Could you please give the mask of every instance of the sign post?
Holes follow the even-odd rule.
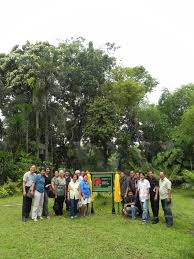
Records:
[[[112,214],[115,214],[114,197],[114,179],[113,177],[114,173],[112,172],[93,172],[91,173],[92,185],[92,192],[111,192],[112,194]],[[93,202],[92,204],[92,209],[91,213],[93,212],[94,214]]]

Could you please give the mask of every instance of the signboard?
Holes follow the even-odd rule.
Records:
[[[93,192],[112,192],[113,190],[113,174],[111,173],[101,173],[97,172],[99,173],[92,173],[92,188]]]

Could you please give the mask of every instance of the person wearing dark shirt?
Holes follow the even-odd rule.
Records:
[[[47,166],[46,170],[45,179],[45,187],[44,196],[43,211],[42,215],[46,217],[48,219],[49,219],[48,204],[48,193],[51,187],[50,169]]]
[[[126,197],[125,198],[125,202],[123,211],[125,215],[133,217],[131,218],[134,219],[136,218],[137,210],[138,210],[136,206],[136,198],[132,191],[132,190],[129,189]]]
[[[71,176],[69,171],[65,171],[66,186],[67,191],[68,190],[68,186],[71,180]],[[68,199],[66,198],[68,198],[66,193],[65,205],[66,203],[66,211],[69,211],[70,203]]]
[[[136,192],[136,182],[135,175],[134,171],[130,171],[130,176],[128,178],[127,183],[127,187],[125,196],[127,196],[128,190],[131,190],[133,193],[134,195]]]
[[[150,199],[151,205],[153,216],[153,224],[157,224],[159,221],[158,214],[159,216],[159,182],[156,178],[153,172],[150,171],[148,175],[149,176],[148,179],[150,183]]]
[[[121,200],[122,208],[122,213],[123,211],[124,205],[125,201],[124,201],[127,188],[127,182],[128,184],[127,180],[127,177],[125,173],[123,172],[121,172],[120,175],[120,186],[121,194],[122,202]]]

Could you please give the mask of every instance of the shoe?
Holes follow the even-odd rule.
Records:
[[[174,225],[167,224],[165,225],[169,228],[173,226]]]
[[[41,216],[40,215],[39,219],[43,220],[43,217]]]
[[[75,215],[74,218],[77,218],[79,216]]]
[[[160,222],[158,221],[152,221],[152,224],[158,224]]]
[[[23,223],[24,222],[27,222],[28,219],[24,217],[25,218],[22,218]]]
[[[74,219],[74,217],[72,216],[69,218]]]
[[[33,218],[34,222],[36,222],[38,221],[36,217],[34,220]]]
[[[46,219],[50,219],[50,216],[47,216]]]

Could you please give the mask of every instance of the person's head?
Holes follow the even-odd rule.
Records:
[[[86,182],[88,179],[88,177],[86,173],[83,175],[83,180]]]
[[[62,178],[64,177],[64,170],[59,170],[59,177]]]
[[[136,172],[135,176],[137,177],[135,178],[139,180],[140,178],[140,173],[138,172]]]
[[[140,180],[144,180],[145,179],[145,175],[142,171],[140,174]]]
[[[59,173],[57,170],[54,172],[54,176],[57,177],[58,177]]]
[[[83,177],[85,173],[85,171],[81,171],[80,176],[82,176]]]
[[[30,170],[33,174],[36,170],[36,167],[37,166],[33,165],[30,167]]]
[[[153,171],[150,171],[148,174],[150,179],[153,179],[154,177],[155,176]]]
[[[40,175],[43,176],[45,176],[46,172],[46,170],[43,166],[40,171]]]
[[[46,167],[46,174],[49,174],[50,172],[50,168],[48,167]]]
[[[69,171],[65,171],[65,176],[66,178],[70,177],[70,172]]]
[[[79,178],[80,175],[80,170],[76,170],[75,173]]]
[[[134,171],[130,171],[130,177],[133,178],[134,178],[135,174]]]
[[[160,172],[160,178],[162,181],[165,177],[165,173],[164,172]]]
[[[120,172],[120,176],[122,179],[125,175],[125,173],[124,172]]]
[[[72,176],[73,182],[76,182],[78,180],[78,176],[75,174]]]
[[[129,189],[127,195],[128,196],[133,196],[133,193],[131,189]]]

